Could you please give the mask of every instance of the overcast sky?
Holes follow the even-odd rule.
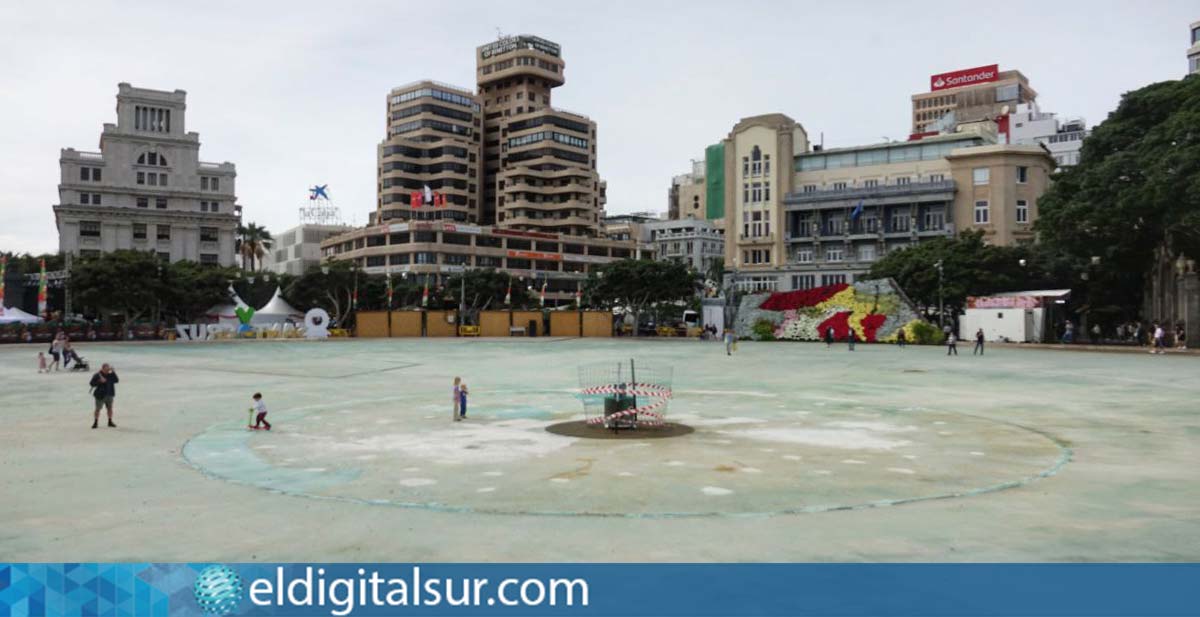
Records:
[[[474,87],[474,48],[502,33],[539,35],[562,45],[566,84],[553,92],[553,104],[597,120],[600,173],[608,181],[608,213],[665,209],[670,177],[683,171],[742,116],[783,112],[803,123],[812,139],[833,148],[907,137],[911,94],[927,89],[929,74],[993,63],[1023,72],[1037,91],[1042,109],[1099,124],[1125,92],[1156,81],[1180,78],[1186,70],[1187,24],[1200,19],[1197,0],[1016,2],[651,2],[472,2],[468,1],[308,2],[16,2],[0,4],[0,79],[5,91],[0,98],[0,250],[55,251],[58,243],[52,207],[57,201],[59,148],[96,150],[103,123],[114,122],[117,83],[188,92],[187,130],[199,132],[204,161],[237,163],[237,192],[245,217],[278,232],[295,225],[309,185],[326,183],[347,221],[363,224],[375,201],[375,146],[385,135],[385,99],[389,88],[424,78]]]

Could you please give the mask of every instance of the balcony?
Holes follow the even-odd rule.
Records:
[[[775,238],[775,233],[770,233],[768,234],[763,234],[756,236],[748,236],[744,234],[738,234],[738,240],[739,244],[748,244],[752,245],[759,244],[770,244],[774,242]]]
[[[951,180],[941,180],[892,185],[884,185],[869,187],[847,187],[843,189],[821,189],[811,192],[802,192],[786,194],[783,200],[785,206],[801,206],[809,204],[834,201],[881,200],[918,195],[939,194],[948,194],[947,199],[951,199],[955,191],[955,183]],[[794,209],[812,209],[800,207]]]

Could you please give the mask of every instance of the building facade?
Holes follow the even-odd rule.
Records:
[[[302,275],[309,267],[321,264],[322,258],[321,243],[328,238],[350,231],[352,227],[345,225],[331,225],[303,224],[278,234],[273,234],[274,243],[263,261],[263,269],[280,274]]]
[[[653,244],[655,258],[659,261],[670,261],[683,264],[700,273],[708,273],[715,265],[724,264],[724,236],[723,231],[702,218],[688,218],[647,223],[645,227],[649,242]]]
[[[235,236],[242,212],[235,195],[236,168],[231,162],[211,163],[199,161],[199,133],[185,131],[186,91],[178,90],[171,92],[139,88],[123,83],[118,85],[116,124],[104,123],[98,153],[65,148],[60,152],[59,202],[54,208],[61,252],[86,257],[123,249],[154,251],[163,261],[187,260],[222,266],[235,266]]]
[[[476,223],[480,221],[483,209],[483,169],[481,136],[482,108],[479,98],[468,90],[433,81],[425,80],[392,89],[387,96],[387,135],[377,148],[378,195],[376,223],[392,220],[439,219]],[[438,199],[426,200],[425,187]]]
[[[616,260],[639,257],[639,251],[631,241],[576,235],[526,231],[494,226],[481,226],[443,221],[412,221],[360,228],[327,239],[321,243],[323,258],[330,260],[350,260],[365,273],[397,275],[433,285],[445,283],[447,278],[470,269],[495,269],[531,283],[538,289],[545,283],[547,306],[570,303],[591,270]],[[652,258],[652,251],[643,248],[641,257]]]
[[[673,176],[668,196],[668,218],[672,220],[685,219],[707,219],[707,210],[706,205],[707,187],[704,160],[692,160],[692,172]]]
[[[923,135],[938,131],[939,124],[949,113],[956,123],[966,123],[995,119],[1020,104],[1035,102],[1037,94],[1029,85],[1027,78],[1018,70],[1000,71],[996,64],[934,75],[930,77],[930,91],[912,95],[912,117],[911,134]]]
[[[725,264],[738,273],[738,284],[749,290],[790,290],[854,281],[866,273],[874,262],[888,253],[932,238],[950,236],[967,229],[980,230],[988,243],[1003,245],[1032,241],[1038,198],[1046,189],[1055,163],[1043,146],[1000,144],[994,123],[959,126],[960,132],[904,142],[891,142],[836,149],[809,148],[801,126],[780,113],[741,120],[724,142],[726,177],[730,179],[725,192],[726,211]]]
[[[1058,167],[1069,167],[1078,164],[1083,141],[1090,133],[1083,118],[1078,118],[1061,121],[1052,113],[1041,112],[1035,102],[1016,105],[1016,111],[1009,114],[1007,118],[1009,143],[1026,145],[1039,144],[1044,145],[1050,153]]]
[[[1190,47],[1187,53],[1189,74],[1200,74],[1200,21],[1190,23],[1189,31],[1190,33]]]

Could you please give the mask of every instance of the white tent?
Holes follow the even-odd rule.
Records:
[[[281,291],[277,286],[275,294],[268,303],[256,311],[251,321],[252,325],[259,326],[267,326],[275,324],[280,324],[290,321],[297,323],[302,323],[304,319],[304,314],[292,307],[282,298]]]
[[[240,325],[240,320],[235,312],[239,308],[245,309],[249,307],[238,295],[230,285],[229,292],[233,303],[224,303],[216,305],[207,310],[205,314],[206,318],[213,321],[222,326],[228,326],[236,328]]]
[[[35,324],[44,321],[39,317],[27,313],[16,307],[0,307],[0,323],[8,324],[12,323]]]

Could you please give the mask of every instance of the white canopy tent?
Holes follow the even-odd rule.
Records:
[[[0,307],[0,324],[22,323],[23,324],[34,324],[43,322],[42,318],[29,314],[18,308],[14,307]]]
[[[259,326],[267,326],[289,322],[300,324],[304,319],[304,314],[294,308],[283,299],[281,289],[277,287],[275,294],[268,303],[256,311],[251,321],[252,325]]]
[[[239,308],[247,309],[249,307],[238,295],[230,285],[229,292],[233,303],[224,303],[216,305],[207,310],[205,314],[205,318],[215,321],[218,325],[236,327],[240,325],[240,320],[235,312]]]

